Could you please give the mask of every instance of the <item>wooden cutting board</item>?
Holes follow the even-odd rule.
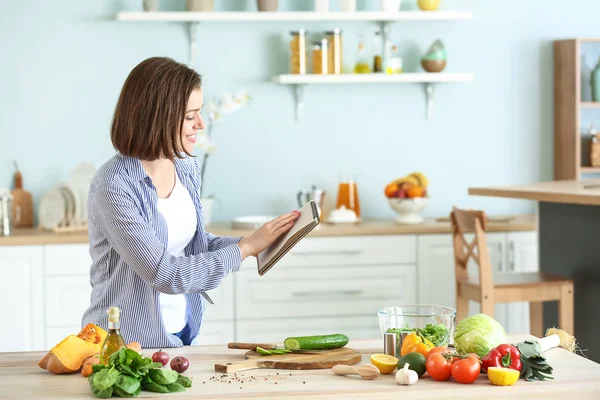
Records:
[[[338,349],[323,351],[312,353],[292,353],[281,355],[272,355],[264,356],[259,354],[254,351],[250,351],[245,354],[246,360],[227,363],[215,364],[215,371],[222,373],[233,373],[247,370],[264,368],[269,369],[305,370],[320,369],[329,369],[338,364],[349,365],[353,365],[361,362],[361,353],[354,349],[344,347]]]

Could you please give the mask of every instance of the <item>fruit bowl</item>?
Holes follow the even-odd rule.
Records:
[[[429,197],[416,197],[412,198],[387,198],[390,205],[398,215],[396,222],[400,224],[417,224],[422,223],[425,219],[419,214],[429,202]]]
[[[378,310],[378,314],[379,324],[382,336],[390,329],[398,329],[407,328],[411,329],[418,328],[425,328],[427,324],[436,325],[442,324],[446,327],[448,335],[446,339],[449,345],[453,345],[453,341],[456,321],[456,310],[452,308],[438,305],[404,305],[402,306],[385,307]],[[398,345],[401,345],[401,340],[397,340]],[[439,328],[434,330],[439,333]]]

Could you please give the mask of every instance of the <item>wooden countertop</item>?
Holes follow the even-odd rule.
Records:
[[[423,399],[457,398],[510,399],[558,398],[597,399],[600,393],[600,365],[582,357],[558,348],[547,351],[545,355],[553,369],[554,380],[530,382],[520,380],[512,387],[502,387],[491,385],[483,373],[474,383],[465,385],[454,382],[437,382],[425,375],[414,386],[402,386],[395,383],[393,374],[380,376],[374,380],[363,380],[356,376],[337,376],[328,369],[300,371],[257,369],[238,373],[244,384],[214,371],[214,364],[243,359],[244,350],[230,350],[224,346],[199,346],[170,349],[164,349],[170,356],[183,355],[190,360],[190,368],[184,374],[193,379],[192,387],[185,392],[166,395],[142,391],[140,398],[175,399],[287,399],[291,398],[316,400],[345,399],[383,399],[396,400],[400,398]],[[87,380],[78,373],[65,375],[52,375],[36,365],[45,353],[31,352],[27,353],[0,353],[0,385],[3,389],[1,397],[13,398],[68,399],[94,399]],[[369,363],[370,354],[382,352],[382,340],[366,340],[362,341],[352,341],[347,345],[362,352],[362,363]],[[515,343],[523,340],[528,336],[512,336],[508,341]],[[154,350],[143,350],[144,356],[151,356]],[[257,378],[249,382],[251,376]]]
[[[423,234],[435,234],[450,233],[450,225],[447,218],[429,219],[423,223],[416,225],[401,225],[390,219],[379,219],[369,220],[356,224],[342,224],[334,225],[326,223],[322,223],[308,235],[313,237],[326,236],[347,236],[380,235]],[[0,246],[62,244],[75,244],[88,243],[87,231],[66,233],[56,233],[44,231],[38,229],[16,229],[11,236],[5,237],[0,236]],[[501,216],[490,216],[489,232],[536,231],[536,215],[525,215]],[[233,229],[229,223],[216,223],[208,227],[208,231],[220,236],[247,236],[251,234],[252,230]]]
[[[468,193],[472,195],[476,195],[500,197],[533,200],[547,202],[589,205],[600,205],[600,180],[566,180],[564,181],[552,181],[528,184],[514,185],[494,187],[479,187],[469,188]]]

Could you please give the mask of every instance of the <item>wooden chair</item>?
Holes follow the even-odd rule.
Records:
[[[469,300],[479,302],[481,306],[481,312],[494,318],[495,303],[530,302],[530,316],[531,334],[537,337],[543,337],[543,301],[558,301],[559,314],[558,319],[560,328],[574,334],[574,285],[573,281],[561,276],[544,273],[525,273],[505,274],[494,276],[491,264],[486,240],[487,218],[483,211],[473,210],[462,210],[454,207],[450,217],[452,227],[453,245],[455,262],[456,286],[457,322],[469,315]],[[479,277],[469,277],[467,270],[468,261],[472,258],[478,265]],[[464,234],[474,232],[475,236],[469,243]]]

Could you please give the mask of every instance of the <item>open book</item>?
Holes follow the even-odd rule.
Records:
[[[270,269],[290,250],[303,238],[318,225],[320,221],[317,207],[315,202],[312,200],[307,203],[299,210],[301,214],[295,222],[293,227],[270,246],[258,254],[257,260],[258,262],[258,273],[262,276]]]

